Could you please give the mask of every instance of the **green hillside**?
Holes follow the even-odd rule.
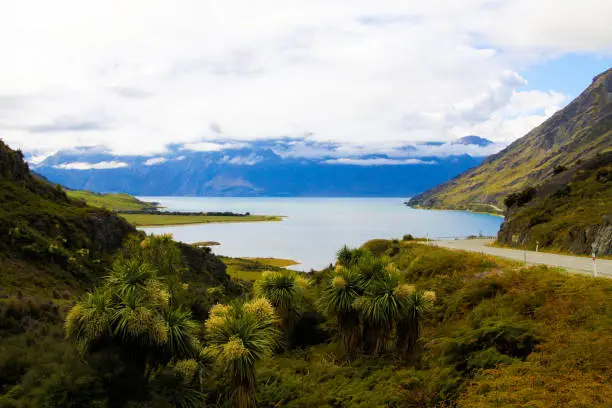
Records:
[[[46,292],[65,288],[74,289],[86,287],[102,275],[110,255],[121,246],[124,239],[135,230],[131,225],[110,211],[88,206],[83,202],[69,198],[61,187],[52,185],[33,176],[24,162],[21,153],[12,151],[0,141],[0,234],[3,238],[0,242],[0,292],[18,290],[24,293],[41,291]]]
[[[498,241],[503,244],[524,248],[535,249],[536,245],[543,249],[554,250],[579,254],[591,254],[593,247],[598,255],[612,255],[612,152],[608,152],[584,161],[580,161],[569,168],[557,167],[557,174],[536,188],[511,195],[506,199],[507,215],[498,236]]]
[[[588,88],[566,107],[556,113],[542,124],[500,152],[488,158],[479,166],[410,200],[409,205],[428,208],[467,209],[480,208],[492,205],[503,209],[506,195],[541,183],[553,176],[555,167],[560,166],[570,167],[579,160],[586,160],[599,153],[603,153],[612,149],[612,100],[608,95],[609,85],[612,81],[612,68],[596,77]]]
[[[156,203],[144,202],[128,194],[114,193],[116,194],[99,194],[88,191],[74,190],[67,190],[66,193],[71,198],[85,201],[88,205],[118,211],[150,211],[158,209]]]

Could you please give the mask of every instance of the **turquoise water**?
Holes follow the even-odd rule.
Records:
[[[175,239],[189,243],[201,241],[217,241],[222,245],[213,247],[215,254],[237,257],[271,257],[292,259],[301,263],[294,268],[299,270],[322,269],[334,260],[335,252],[344,245],[358,246],[373,238],[398,238],[409,233],[418,237],[442,238],[463,237],[470,235],[496,235],[503,218],[494,216],[453,211],[421,210],[409,208],[403,204],[404,198],[244,198],[138,197],[147,201],[157,201],[169,211],[227,211],[267,215],[280,215],[288,217],[281,222],[236,223],[232,224],[208,224],[166,227],[144,228],[147,233],[172,233]]]

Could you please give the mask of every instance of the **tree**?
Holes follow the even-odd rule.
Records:
[[[281,327],[288,336],[303,310],[305,296],[305,292],[309,285],[309,283],[307,279],[294,272],[285,273],[268,271],[263,273],[261,278],[255,282],[255,295],[266,299],[271,303],[280,319]]]
[[[146,397],[148,390],[148,382],[167,367],[180,360],[198,358],[201,347],[198,337],[198,325],[192,318],[191,313],[171,296],[168,284],[159,279],[157,269],[148,261],[147,256],[139,256],[130,257],[125,254],[119,257],[105,281],[103,286],[88,294],[71,309],[66,319],[65,326],[66,337],[76,343],[83,354],[87,355],[99,351],[106,351],[116,354],[126,368],[130,381],[134,381],[133,394],[137,399]],[[176,244],[161,237],[161,245],[172,246]],[[157,238],[147,238],[157,244]],[[171,279],[179,279],[172,275]]]
[[[259,298],[247,303],[234,303],[230,305],[217,304],[211,309],[209,318],[205,323],[206,332],[205,337],[209,345],[204,352],[216,361],[219,368],[229,377],[234,407],[243,408],[255,407],[256,377],[255,363],[270,355],[278,344],[280,333],[278,329],[278,320],[273,307],[267,299]]]
[[[396,290],[396,296],[405,300],[402,302],[405,306],[398,321],[396,332],[396,348],[401,355],[405,355],[414,350],[420,335],[420,328],[424,315],[430,311],[436,299],[436,294],[432,291],[421,291],[417,290],[411,285],[400,285]]]
[[[325,315],[335,319],[337,324],[339,333],[349,358],[353,358],[357,350],[359,344],[361,333],[359,314],[357,310],[354,306],[355,302],[361,294],[362,290],[360,286],[361,278],[356,269],[352,268],[343,268],[336,273],[324,288],[319,303],[320,307]]]
[[[399,274],[392,272],[388,272],[370,282],[363,295],[355,301],[355,308],[359,311],[364,327],[364,333],[366,349],[378,355],[386,350],[388,341],[396,323],[405,312],[407,307],[407,298],[402,296],[402,292],[398,290],[399,278]]]
[[[338,263],[327,284],[323,289],[319,304],[321,309],[328,317],[335,318],[340,336],[350,358],[352,359],[361,344],[366,353],[380,354],[387,351],[392,339],[396,350],[405,355],[414,348],[419,337],[422,318],[429,309],[435,300],[435,293],[428,291],[417,291],[415,287],[401,282],[402,275],[386,256],[375,256],[369,252],[361,252],[357,258],[352,256],[352,251],[345,247],[338,252]],[[341,259],[345,262],[350,262],[350,266],[342,266]]]
[[[365,250],[360,248],[351,249],[346,245],[337,252],[337,264],[345,267],[349,267],[354,265],[365,255],[369,253]]]

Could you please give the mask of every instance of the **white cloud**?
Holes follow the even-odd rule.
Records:
[[[53,166],[54,168],[66,170],[100,170],[115,169],[119,168],[128,167],[128,163],[117,161],[103,161],[96,163],[77,162],[67,163],[63,163]]]
[[[145,166],[153,166],[165,163],[169,159],[167,159],[163,157],[156,157],[148,159],[144,162]]]
[[[378,158],[367,159],[345,158],[340,158],[338,159],[334,159],[326,160],[325,163],[332,164],[343,164],[365,166],[397,165],[412,165],[419,164],[434,165],[438,163],[434,161],[425,161],[418,159],[400,159]]]
[[[531,124],[542,122],[553,110],[567,102],[567,96],[552,92],[520,91],[526,80],[516,74],[530,65],[569,52],[612,53],[612,31],[609,27],[612,1],[582,0],[578,8],[574,0],[464,0],[458,1],[366,0],[252,1],[242,0],[209,1],[179,0],[170,2],[132,1],[21,0],[0,4],[0,47],[3,51],[3,62],[0,66],[0,134],[11,146],[41,153],[76,146],[106,146],[115,154],[164,155],[169,144],[184,145],[188,150],[217,151],[229,148],[222,140],[248,140],[300,136],[310,132],[314,141],[339,143],[339,155],[357,145],[371,150],[382,145],[391,147],[422,140],[445,140],[474,133],[502,143],[522,136]]]
[[[225,155],[219,162],[223,164],[242,165],[254,165],[263,160],[263,158],[253,153],[246,156],[236,156],[232,157]]]
[[[494,143],[487,146],[468,145],[447,143],[438,146],[424,145],[417,145],[415,151],[411,152],[411,156],[420,157],[444,157],[462,155],[469,155],[473,157],[484,157],[498,152],[507,146],[505,143]]]
[[[236,149],[241,148],[246,146],[246,144],[240,143],[223,143],[201,142],[196,143],[190,143],[183,145],[182,149],[187,150],[205,152],[221,151],[228,149]]]

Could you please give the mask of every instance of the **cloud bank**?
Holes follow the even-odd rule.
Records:
[[[391,151],[409,143],[432,140],[448,141],[471,133],[504,145],[523,135],[568,101],[568,96],[552,90],[526,90],[527,80],[518,74],[531,65],[572,52],[612,54],[612,32],[609,25],[612,3],[599,0],[521,0],[404,1],[394,0],[313,0],[307,1],[265,0],[254,2],[243,0],[206,1],[180,0],[170,2],[132,1],[21,0],[0,5],[0,49],[4,50],[0,73],[0,136],[11,145],[36,155],[78,146],[104,146],[117,155],[163,155],[170,146],[184,146],[186,150],[219,151],[228,147],[221,142],[228,139],[237,143],[278,138],[305,138],[317,144],[295,146],[312,155],[326,143],[332,143],[337,157],[356,151]]]
[[[53,166],[54,168],[66,170],[102,170],[115,169],[119,168],[128,167],[128,163],[117,161],[101,161],[103,162],[91,163],[81,162],[63,163]]]

